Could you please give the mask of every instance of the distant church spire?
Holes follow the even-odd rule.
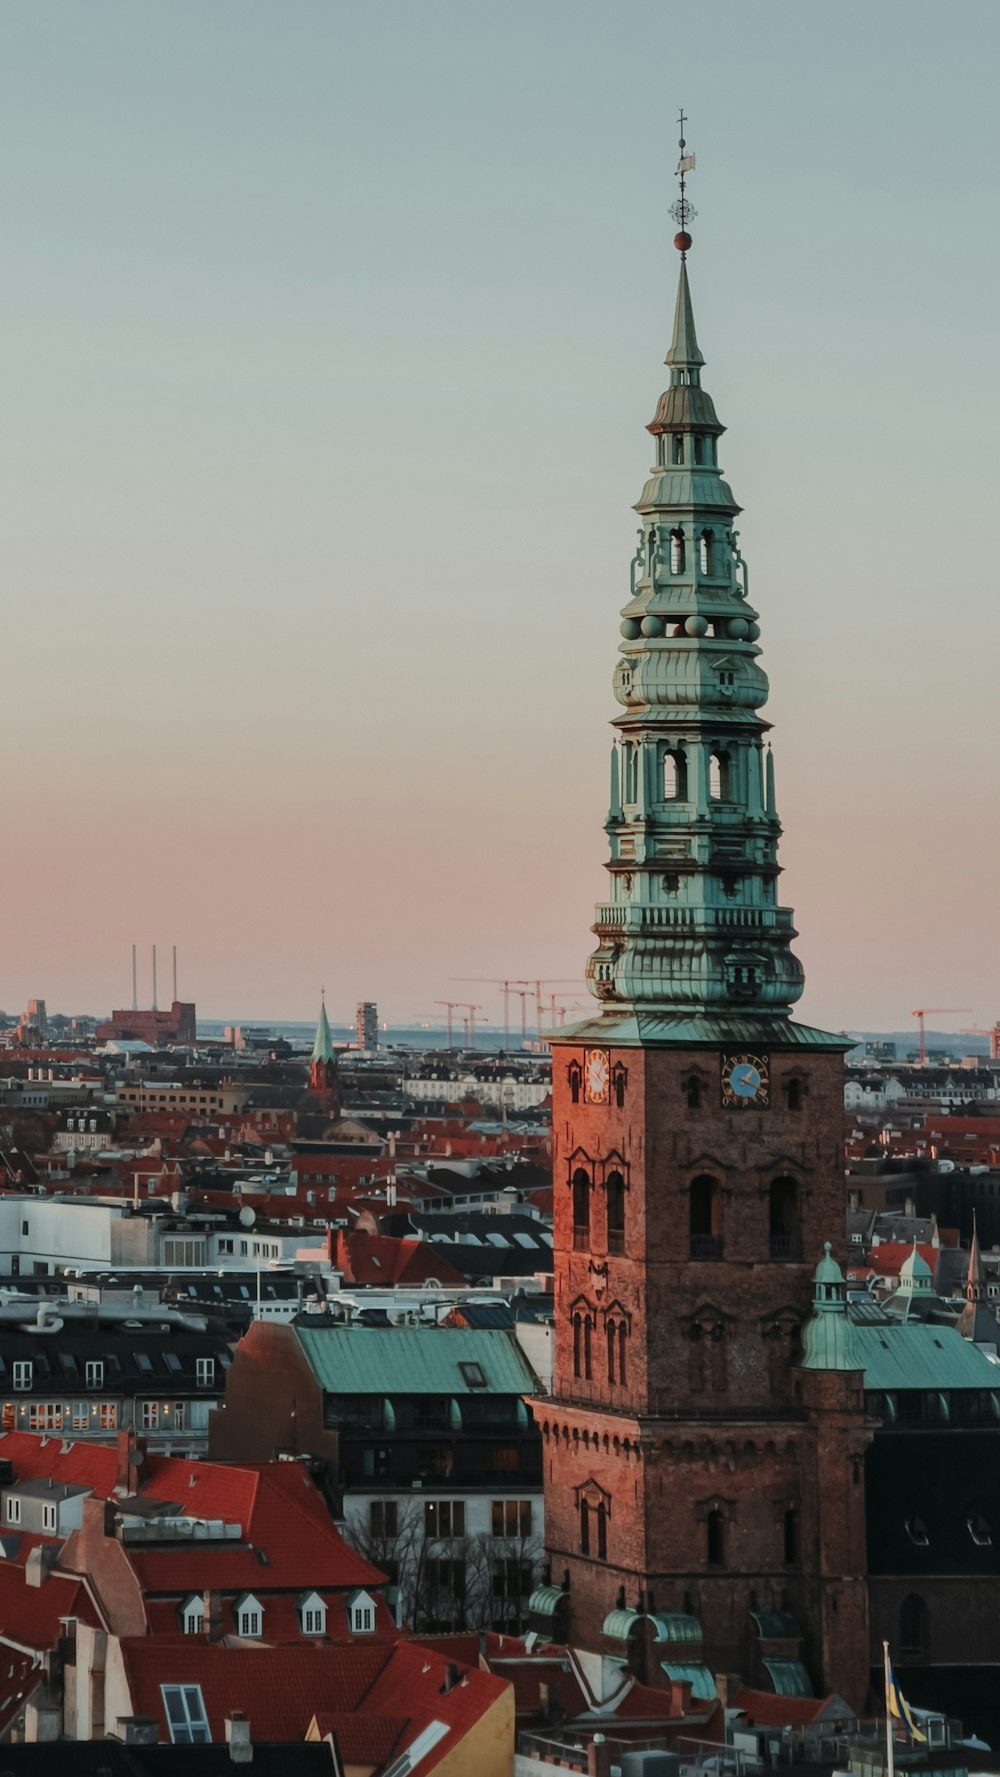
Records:
[[[311,1092],[327,1093],[334,1089],[336,1084],[336,1058],[325,1003],[325,989],[322,989],[321,1008],[311,1057],[309,1074]]]

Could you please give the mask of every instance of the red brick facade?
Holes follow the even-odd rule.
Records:
[[[811,1274],[828,1238],[840,1247],[844,1222],[841,1055],[814,1050],[769,1054],[769,1104],[727,1107],[721,1088],[723,1050],[606,1049],[606,1102],[588,1102],[587,1049],[558,1043],[553,1050],[556,1323],[555,1394],[534,1407],[543,1435],[547,1540],[554,1579],[570,1576],[570,1641],[598,1649],[604,1619],[616,1606],[697,1615],[703,1627],[705,1658],[713,1670],[760,1679],[761,1648],[752,1613],[785,1609],[802,1629],[801,1653],[817,1686],[862,1705],[868,1682],[863,1461],[866,1442],[861,1375],[797,1370],[798,1328],[811,1310]]]

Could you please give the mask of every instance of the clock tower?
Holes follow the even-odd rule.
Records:
[[[854,1361],[846,1320],[836,1340],[801,1338],[822,1287],[824,1315],[844,1316],[839,1268],[823,1244],[844,1245],[843,1038],[793,1021],[790,1011],[804,988],[790,909],[779,904],[778,819],[758,620],[736,523],[740,510],[719,468],[720,423],[703,378],[686,263],[691,241],[682,175],[694,164],[682,145],[678,284],[666,388],[648,427],[656,456],[636,508],[639,519],[615,672],[607,901],[598,905],[588,977],[596,1015],[552,1036],[556,1324],[554,1394],[533,1404],[543,1437],[549,1585],[535,1594],[535,1627],[623,1662],[651,1683],[688,1675],[701,1695],[715,1695],[716,1674],[736,1674],[757,1687],[819,1695],[835,1689],[861,1708],[868,1683],[863,1467],[866,1444],[862,1371]]]

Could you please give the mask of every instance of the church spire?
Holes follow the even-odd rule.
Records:
[[[310,1063],[309,1073],[310,1089],[313,1093],[330,1094],[336,1087],[337,1063],[325,1003],[325,988],[322,992],[321,1006]]]
[[[764,750],[769,724],[759,713],[769,691],[760,660],[758,613],[750,603],[748,575],[736,525],[740,508],[718,465],[718,441],[725,430],[700,379],[704,358],[698,342],[687,265],[694,211],[686,195],[686,178],[696,165],[684,138],[682,116],[675,245],[681,256],[671,344],[666,358],[671,377],[648,427],[656,456],[636,508],[640,520],[614,680],[618,750],[608,822],[610,898],[596,910],[598,947],[587,966],[590,989],[602,1003],[603,1021],[648,1015],[664,1037],[691,1035],[694,1021],[710,1016],[718,1030],[753,1017],[775,1038],[803,988],[805,977],[790,947],[795,935],[791,911],[777,904],[779,831],[772,759]]]

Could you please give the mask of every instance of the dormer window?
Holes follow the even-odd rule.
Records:
[[[327,1606],[317,1593],[312,1592],[300,1599],[299,1606],[300,1625],[304,1636],[313,1637],[324,1636],[326,1632],[327,1618]]]
[[[925,1525],[917,1514],[912,1514],[905,1522],[906,1531],[912,1543],[918,1547],[928,1547],[930,1540],[928,1532]]]
[[[368,1592],[361,1591],[354,1594],[348,1601],[347,1612],[350,1631],[355,1634],[374,1633],[376,1610],[375,1601]]]
[[[986,1547],[991,1546],[992,1540],[990,1525],[981,1512],[978,1512],[967,1519],[967,1528],[974,1543],[979,1547]]]
[[[235,1609],[237,1632],[242,1638],[259,1639],[262,1634],[263,1613],[261,1603],[252,1594],[245,1594],[237,1600]]]
[[[33,1379],[33,1360],[18,1360],[13,1362],[12,1366],[14,1390],[20,1392],[31,1391]]]
[[[199,1594],[192,1594],[182,1604],[180,1613],[182,1630],[184,1634],[197,1634],[202,1631],[204,1620],[204,1604],[203,1597]]]

